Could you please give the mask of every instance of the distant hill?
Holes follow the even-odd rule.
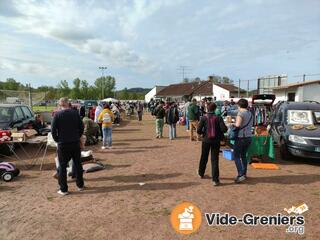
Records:
[[[143,100],[145,95],[146,94],[152,89],[146,88],[132,88],[128,89],[126,88],[121,90],[120,90],[116,92],[117,97],[122,100]]]
[[[148,88],[131,88],[126,90],[130,93],[136,92],[137,93],[148,92],[152,89]]]

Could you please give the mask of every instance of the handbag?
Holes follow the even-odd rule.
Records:
[[[245,126],[238,128],[240,127],[231,126],[229,130],[228,135],[229,140],[234,140],[238,139],[239,131],[243,129],[248,126],[249,122],[250,123],[252,119],[252,113],[251,116],[249,120],[246,125],[243,125]]]

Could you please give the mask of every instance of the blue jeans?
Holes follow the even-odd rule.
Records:
[[[176,138],[176,124],[171,124],[167,125],[169,126],[169,139],[171,139],[171,140],[175,138]]]
[[[107,146],[107,144],[109,148],[110,147],[112,146],[112,128],[111,126],[109,127],[104,127],[102,128],[103,136],[103,146]]]
[[[234,147],[234,157],[235,163],[238,173],[238,177],[243,176],[247,174],[247,164],[248,162],[246,156],[247,152],[252,140],[251,137],[247,137],[249,138],[239,138],[235,140]]]
[[[185,119],[186,121],[185,127],[187,131],[188,130],[190,129],[189,123],[189,120],[187,116],[186,117]]]

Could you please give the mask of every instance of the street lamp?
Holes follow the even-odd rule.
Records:
[[[101,101],[104,97],[104,71],[108,68],[104,66],[100,66],[99,68],[101,71],[102,76],[101,83],[101,92],[102,96],[101,97]]]

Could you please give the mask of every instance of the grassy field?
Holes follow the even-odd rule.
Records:
[[[32,108],[34,112],[52,112],[55,108],[55,106],[33,106]]]

